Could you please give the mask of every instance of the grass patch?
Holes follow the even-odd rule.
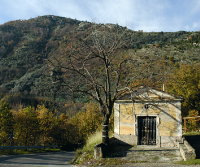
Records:
[[[189,165],[193,165],[200,164],[200,159],[193,159],[195,160],[181,161],[175,162],[175,164]]]
[[[88,137],[88,139],[84,147],[80,149],[79,148],[76,152],[76,157],[75,159],[71,161],[71,163],[76,164],[81,164],[85,162],[83,161],[87,161],[90,160],[94,158],[94,146],[98,144],[99,143],[101,143],[102,139],[102,133],[101,131],[97,131],[97,132]]]
[[[8,150],[10,149],[6,150],[0,150],[0,155],[11,155],[24,154],[39,153],[54,152],[61,151],[59,148],[55,149],[51,148],[48,148],[44,149],[34,149],[20,150]]]
[[[183,133],[183,136],[187,136],[200,135],[200,132],[190,131],[191,132]]]
[[[94,146],[97,145],[97,144],[102,142],[102,133],[103,132],[99,131],[94,134],[90,136],[89,137],[87,141],[85,146],[84,146],[82,150],[87,152],[88,151],[94,151]]]
[[[76,158],[69,163],[77,165],[95,166],[106,166],[121,165],[130,163],[134,163],[147,162],[145,161],[135,161],[125,160],[121,158],[114,158],[114,157],[119,156],[121,156],[121,152],[122,148],[124,149],[124,147],[121,146],[113,148],[114,151],[115,149],[113,156],[113,158],[111,158],[112,156],[112,152],[109,156],[109,158],[94,159],[94,146],[102,142],[102,133],[103,132],[99,131],[89,137],[87,141],[85,146],[81,149],[78,149],[76,153]],[[112,135],[111,133],[110,136]]]

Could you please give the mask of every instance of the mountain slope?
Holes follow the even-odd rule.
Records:
[[[58,57],[63,54],[63,48],[69,47],[72,35],[74,37],[78,46],[78,41],[89,35],[92,31],[92,26],[101,26],[114,27],[119,25],[109,24],[98,24],[61,17],[49,15],[35,18],[28,20],[19,20],[6,23],[0,26],[0,89],[2,94],[10,92],[15,94],[19,92],[29,94],[33,94],[39,96],[59,96],[55,95],[57,88],[51,84],[51,79],[48,71],[47,60],[52,56]],[[130,30],[134,34],[134,38],[132,42],[131,48],[129,48],[129,53],[134,55],[139,58],[144,62],[150,59],[158,59],[155,57],[163,57],[165,64],[170,65],[170,67],[174,67],[181,63],[190,64],[199,62],[199,57],[200,49],[198,44],[199,38],[199,32],[186,32],[182,31],[178,32],[137,32]],[[61,91],[59,94],[62,98],[66,97],[65,91]],[[123,40],[129,40],[128,38]],[[155,72],[159,74],[159,71]]]

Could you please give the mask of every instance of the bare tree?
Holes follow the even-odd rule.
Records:
[[[91,26],[92,30],[91,33],[81,37],[77,43],[76,38],[71,38],[71,42],[64,51],[65,55],[57,58],[56,59],[54,55],[53,58],[49,60],[49,66],[54,69],[58,69],[62,71],[62,75],[65,81],[65,86],[69,89],[74,93],[78,93],[89,96],[94,100],[100,105],[103,122],[103,129],[102,142],[107,145],[109,144],[108,127],[109,123],[109,119],[113,110],[114,102],[121,97],[130,90],[130,84],[133,79],[136,79],[139,74],[138,72],[137,65],[138,61],[130,53],[129,55],[128,49],[131,48],[131,43],[133,35],[133,31],[127,29],[116,25],[107,25],[95,26]],[[144,67],[148,69],[148,64]]]

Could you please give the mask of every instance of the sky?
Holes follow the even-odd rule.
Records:
[[[86,21],[100,23],[109,23],[118,24],[122,26],[127,26],[127,27],[136,31],[141,30],[145,32],[158,32],[162,31],[165,32],[188,31],[196,31],[200,30],[200,0],[0,0],[0,25],[5,23],[9,21],[20,20],[26,20],[40,16],[47,15],[53,15],[65,17],[75,19],[82,21]]]

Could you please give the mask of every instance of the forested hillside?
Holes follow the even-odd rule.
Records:
[[[113,24],[98,24],[61,17],[49,15],[25,20],[20,20],[8,22],[0,26],[0,98],[1,96],[0,106],[1,120],[0,127],[2,131],[1,143],[8,144],[7,134],[14,130],[16,134],[17,138],[15,142],[19,145],[50,144],[57,144],[65,145],[71,143],[84,143],[88,135],[99,129],[102,119],[99,113],[99,106],[90,102],[93,100],[83,93],[87,93],[94,97],[91,89],[95,90],[94,86],[97,82],[100,90],[97,92],[99,98],[108,87],[102,61],[100,53],[105,53],[110,56],[110,62],[107,68],[112,76],[110,80],[110,88],[122,86],[133,88],[138,85],[144,85],[161,89],[162,84],[166,84],[166,91],[178,95],[183,96],[185,100],[182,104],[182,116],[195,116],[199,114],[200,106],[200,72],[199,68],[200,56],[200,32],[187,32],[183,31],[175,32],[151,32],[135,31]],[[120,41],[116,40],[113,44],[117,45],[117,42],[121,42],[122,45],[110,54],[110,45],[117,35],[115,33],[124,34],[120,37]],[[98,40],[104,44],[105,52],[99,49]],[[28,132],[27,128],[33,128],[35,139]],[[96,79],[90,87],[90,74]],[[110,126],[112,130],[113,118],[111,115],[110,122]],[[107,94],[103,97],[107,104],[108,99]],[[69,90],[75,87],[79,92]],[[95,47],[99,53],[93,52]],[[93,69],[92,73],[86,71]],[[191,127],[193,127],[194,122],[191,122]],[[118,79],[116,73],[120,74]],[[119,82],[113,83],[117,80],[121,80]],[[112,89],[109,93],[113,95]],[[111,37],[106,35],[111,33]],[[10,120],[13,124],[8,124]],[[81,80],[85,77],[86,81]],[[94,123],[93,119],[98,120]],[[116,92],[120,94],[119,92],[116,88]],[[27,122],[33,122],[28,125]],[[106,84],[102,84],[106,80]]]
[[[0,82],[2,91],[16,93],[21,92],[29,94],[46,95],[45,92],[46,92],[45,87],[42,83],[41,77],[45,75],[46,76],[45,72],[47,68],[45,60],[50,56],[50,53],[53,53],[59,50],[59,46],[61,42],[66,42],[68,37],[69,33],[74,31],[78,26],[80,22],[75,20],[64,18],[52,16],[46,16],[33,19],[21,21],[20,20],[6,23],[0,26],[0,55],[1,59],[0,64],[1,71],[0,78],[1,76]]]
[[[45,76],[48,76],[46,61],[50,56],[55,55],[60,56],[62,48],[66,48],[70,46],[71,35],[78,41],[83,38],[91,32],[90,26],[96,26],[96,24],[87,22],[79,21],[68,18],[53,16],[43,16],[27,20],[19,20],[6,23],[0,26],[0,78],[1,92],[18,93],[18,92],[40,96],[48,96],[53,94],[53,89],[49,82],[52,82]],[[175,32],[153,32],[149,33],[145,32],[138,32],[132,31],[134,34],[134,38],[132,41],[131,50],[138,58],[147,59],[154,55],[163,56],[167,60],[169,59],[179,63],[180,62],[188,63],[199,62],[199,47],[197,42],[199,41],[199,33],[183,32],[185,31]],[[97,25],[100,26],[108,26],[113,27],[118,25],[107,24],[103,25]],[[129,40],[128,38],[123,40]]]
[[[73,19],[49,15],[30,19],[28,20],[17,20],[8,22],[0,26],[0,82],[1,98],[6,94],[15,94],[20,93],[27,96],[48,97],[50,96],[55,98],[57,97],[65,99],[69,97],[69,92],[58,90],[57,86],[53,85],[50,76],[50,72],[46,61],[53,56],[57,58],[64,54],[63,50],[70,47],[72,36],[78,44],[80,40],[91,34],[95,27],[108,27],[112,28],[121,26],[117,25],[111,24],[97,24],[84,21],[79,21]],[[128,30],[134,35],[133,39],[129,39],[129,36],[125,37],[124,40],[131,40],[131,44],[129,48],[124,48],[124,55],[128,53],[134,55],[136,58],[141,60],[137,63],[138,67],[154,60],[154,65],[156,65],[158,59],[162,58],[164,65],[161,69],[154,69],[153,75],[156,75],[163,78],[163,68],[166,75],[181,64],[190,64],[198,63],[200,50],[199,44],[200,36],[200,32],[187,32],[183,31],[175,32],[145,32],[139,31],[139,32]],[[145,70],[138,78],[142,78],[143,75],[147,76]],[[88,101],[85,99],[81,99],[75,97],[77,101]]]

